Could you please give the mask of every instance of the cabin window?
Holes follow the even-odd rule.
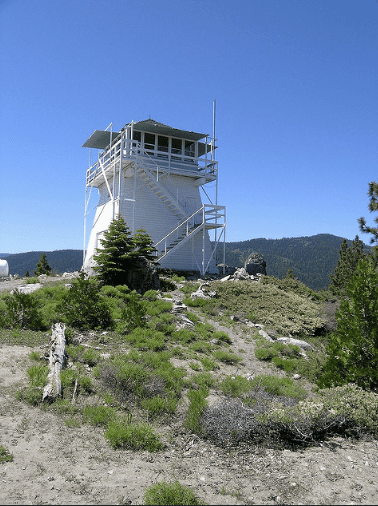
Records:
[[[185,140],[185,155],[188,156],[194,157],[195,155],[195,143],[192,141]]]
[[[151,149],[149,150],[154,150],[155,148],[155,135],[150,133],[147,133],[147,131],[144,135],[144,147],[146,150]],[[153,154],[153,152],[148,151],[147,150],[148,154]]]
[[[168,137],[158,135],[158,151],[168,152],[169,141]]]
[[[175,154],[182,154],[182,141],[183,140],[179,139],[172,138],[172,153]]]
[[[141,132],[137,131],[134,130],[133,133],[133,140],[138,141],[136,142],[141,142]]]

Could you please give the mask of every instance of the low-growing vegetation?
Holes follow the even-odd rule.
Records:
[[[104,437],[114,449],[156,452],[166,447],[163,427],[179,418],[183,430],[222,446],[236,445],[242,442],[255,445],[287,446],[311,444],[334,433],[359,435],[378,432],[377,394],[345,381],[343,385],[329,385],[330,371],[334,365],[324,351],[337,348],[339,341],[327,332],[322,310],[329,294],[314,292],[290,276],[280,280],[265,275],[259,283],[211,281],[211,289],[217,293],[215,298],[191,300],[190,294],[199,287],[199,283],[185,280],[184,276],[165,273],[161,291],[148,290],[142,295],[124,285],[105,285],[82,274],[67,287],[62,283],[50,284],[29,295],[17,291],[0,297],[0,340],[5,343],[24,344],[35,347],[48,342],[50,325],[60,320],[66,324],[66,364],[61,373],[62,397],[49,405],[42,405],[42,392],[47,380],[48,368],[39,351],[29,353],[30,367],[26,370],[30,383],[17,391],[17,399],[62,415],[68,428],[86,424],[103,430]],[[305,352],[297,345],[265,340],[250,323],[264,325],[273,336],[297,336],[313,346]],[[188,501],[177,483],[154,489],[157,501]],[[173,304],[164,290],[176,290],[179,285],[185,304],[192,308],[185,312],[187,325],[181,325],[180,315],[172,311]],[[270,374],[248,375],[243,363],[253,355],[255,360],[269,365]],[[238,325],[242,329],[243,343],[235,343],[229,333],[214,327],[212,321],[229,326]],[[207,404],[210,393],[218,399],[218,403]],[[302,381],[292,380],[295,373]],[[345,302],[341,307],[345,313],[347,307]],[[331,387],[320,390],[317,385]]]
[[[9,462],[13,461],[13,455],[5,448],[1,445],[0,446],[0,464],[2,463]]]
[[[189,487],[183,486],[177,480],[173,483],[162,482],[148,487],[144,495],[144,500],[146,505],[198,505],[203,504]]]

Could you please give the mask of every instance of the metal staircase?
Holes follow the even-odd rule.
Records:
[[[177,200],[165,186],[166,185],[161,184],[157,178],[144,164],[139,162],[137,172],[140,178],[145,184],[157,197],[172,213],[179,221],[184,218],[186,214],[185,210],[181,204]]]
[[[202,267],[203,273],[206,272],[208,266],[216,250],[216,248],[225,230],[225,207],[205,204],[183,221],[172,231],[154,245],[157,250],[161,252],[156,256],[158,261],[166,257],[179,249],[182,245],[199,232],[204,232],[211,229],[222,229],[212,251],[211,255],[208,261],[208,265],[204,266],[204,260],[203,258]]]

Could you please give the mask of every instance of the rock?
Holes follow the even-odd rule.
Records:
[[[216,296],[216,291],[212,291],[207,288],[210,287],[209,283],[202,283],[198,289],[198,290],[192,293],[191,296],[191,300],[194,300],[198,298],[206,299],[210,299]]]
[[[133,270],[128,272],[127,285],[131,290],[135,290],[141,293],[144,293],[149,290],[160,290],[160,283],[156,268],[153,264],[143,257],[139,257],[136,263],[136,268]]]
[[[176,301],[177,302],[174,302],[170,313],[179,314],[187,310],[187,306],[181,301]],[[164,298],[164,300],[168,300],[172,301],[170,299]]]
[[[312,346],[308,343],[304,341],[295,339],[290,337],[289,338],[285,337],[281,337],[277,339],[277,342],[280,342],[284,344],[291,344],[299,346],[302,349],[308,351],[313,351],[313,350]]]
[[[218,264],[217,266],[219,274],[220,275],[226,274],[227,275],[233,275],[236,270],[236,267],[232,267],[227,265],[228,264]],[[224,270],[223,268],[224,266]]]
[[[248,276],[247,272],[245,268],[238,268],[233,275],[233,278],[236,280],[240,280],[238,279],[244,280],[248,278]]]
[[[76,271],[71,273],[67,272],[64,272],[62,275],[62,277],[67,278],[78,277],[80,272]]]
[[[177,321],[176,326],[176,330],[187,329],[193,329],[194,327],[194,323],[188,318],[184,315],[180,314],[179,317],[179,321]]]
[[[266,275],[266,263],[262,255],[258,253],[254,252],[252,252],[248,257],[244,265],[246,272],[250,275],[254,275],[261,274]]]
[[[268,340],[268,341],[273,342],[275,341],[262,329],[260,329],[259,332],[259,334]]]
[[[294,380],[297,380],[301,378],[301,375],[299,374],[294,374],[293,377]]]

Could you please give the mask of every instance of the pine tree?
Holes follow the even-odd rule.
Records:
[[[358,221],[360,226],[360,230],[364,233],[369,233],[373,235],[371,239],[371,244],[376,244],[378,245],[378,217],[375,218],[374,221],[377,225],[377,226],[373,227],[367,226],[365,218],[361,217]],[[368,195],[370,198],[370,202],[368,207],[370,212],[378,212],[378,183],[373,181],[369,183],[369,188]]]
[[[100,240],[102,247],[101,249],[96,249],[97,254],[93,257],[97,265],[94,268],[100,282],[105,285],[112,285],[114,286],[127,284],[127,275],[129,271],[133,266],[134,261],[134,257],[132,253],[134,250],[134,244],[130,230],[122,216],[118,218],[114,219],[111,223],[108,231],[104,233],[104,239]]]
[[[330,274],[331,282],[329,288],[330,292],[336,295],[345,295],[348,285],[356,270],[359,260],[366,257],[366,253],[364,251],[364,243],[360,240],[357,234],[350,247],[348,247],[348,243],[346,239],[344,239],[341,245],[338,263],[333,274]]]
[[[138,257],[143,257],[152,263],[157,263],[156,255],[155,254],[157,251],[155,247],[153,246],[153,242],[149,234],[146,233],[146,230],[142,229],[137,229],[134,234],[132,238],[135,250],[134,250],[133,254]]]
[[[38,275],[44,274],[49,275],[51,271],[51,268],[47,262],[46,255],[46,253],[42,253],[42,254],[38,263],[37,262],[36,270],[32,272],[34,272],[35,276],[40,276]]]
[[[370,389],[378,392],[378,273],[374,259],[370,255],[359,261],[356,271],[349,284],[347,290],[348,297],[341,301],[341,305],[336,317],[338,323],[336,332],[331,336],[327,350],[328,358],[324,367],[324,374],[318,383],[322,388],[350,383],[354,383],[366,390]]]

